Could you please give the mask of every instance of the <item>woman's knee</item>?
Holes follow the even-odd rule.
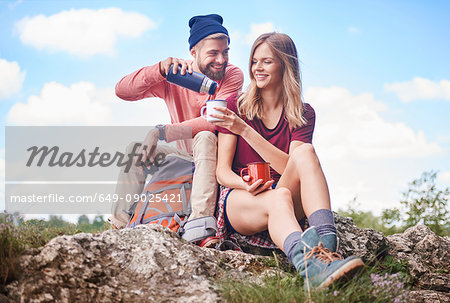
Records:
[[[305,143],[295,148],[290,157],[292,157],[296,162],[301,161],[306,161],[311,162],[311,160],[318,160],[315,150],[312,144],[308,143]]]
[[[272,192],[273,196],[271,200],[273,199],[272,203],[268,206],[270,211],[271,210],[276,210],[284,208],[292,208],[293,210],[293,203],[291,191],[288,188],[282,187],[275,189]],[[278,207],[272,207],[274,206],[273,201],[277,201],[275,202],[277,206]]]
[[[284,187],[281,187],[274,190],[274,191],[279,198],[284,201],[292,201],[292,196],[291,192],[288,188]]]

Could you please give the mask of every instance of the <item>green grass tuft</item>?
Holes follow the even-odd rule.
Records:
[[[299,302],[322,302],[326,303],[337,302],[372,302],[376,303],[387,302],[408,302],[407,294],[410,284],[406,269],[405,264],[389,257],[373,266],[367,268],[348,281],[335,284],[327,289],[319,291],[313,291],[309,294],[304,290],[302,277],[292,272],[286,272],[282,275],[263,276],[262,283],[247,282],[232,280],[229,279],[217,281],[217,285],[220,293],[227,301],[235,303],[242,302],[256,303],[257,302],[284,302],[288,303]]]

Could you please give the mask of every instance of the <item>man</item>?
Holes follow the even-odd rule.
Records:
[[[222,24],[223,20],[221,16],[215,14],[192,17],[189,22],[190,30],[189,44],[193,62],[170,57],[152,66],[145,67],[123,78],[116,86],[116,95],[124,100],[133,101],[151,97],[158,97],[165,100],[170,116],[172,124],[163,126],[159,125],[147,135],[142,145],[150,147],[157,146],[158,139],[168,142],[177,141],[179,149],[177,153],[192,158],[192,152],[195,166],[191,196],[192,211],[189,220],[207,216],[213,216],[217,197],[217,183],[215,175],[217,144],[217,139],[214,133],[214,126],[200,116],[200,110],[207,100],[224,99],[243,88],[243,74],[240,69],[228,63],[229,39],[228,32]],[[204,74],[218,83],[215,95],[211,95],[195,92],[167,82],[166,78],[169,68],[173,64],[174,74],[181,65],[180,74],[194,71]],[[121,198],[128,194],[141,193],[144,187],[146,175],[139,167],[134,166],[128,173],[121,172],[116,192]],[[128,210],[129,205],[124,201],[128,199],[121,199],[114,209],[114,213],[109,222],[116,228],[123,228],[127,224],[129,217],[124,211]],[[166,146],[158,146],[150,156],[149,152],[151,148],[140,150],[145,159],[150,159],[158,152],[168,153],[174,151]],[[185,140],[188,138],[195,140]]]

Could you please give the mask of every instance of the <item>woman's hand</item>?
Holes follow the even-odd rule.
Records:
[[[256,195],[266,190],[270,190],[274,182],[274,180],[270,180],[263,184],[263,180],[261,179],[256,180],[255,182],[251,183],[251,177],[247,175],[243,177],[243,181],[245,182],[245,190],[246,190],[253,195],[257,196]]]
[[[232,111],[227,108],[221,107],[214,107],[214,109],[221,112],[221,114],[214,113],[209,115],[212,117],[224,120],[225,121],[216,121],[212,122],[213,124],[226,129],[237,135],[242,135],[242,134],[247,127],[249,127],[247,123],[238,116]]]

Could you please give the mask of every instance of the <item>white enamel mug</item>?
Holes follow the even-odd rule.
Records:
[[[214,107],[222,107],[226,108],[227,106],[227,101],[225,100],[210,100],[206,101],[206,106],[203,106],[201,109],[200,115],[209,122],[222,121],[224,120],[218,118],[212,117],[209,115],[214,114],[223,114],[223,113],[219,111],[214,109]],[[206,114],[205,112],[206,109]]]

